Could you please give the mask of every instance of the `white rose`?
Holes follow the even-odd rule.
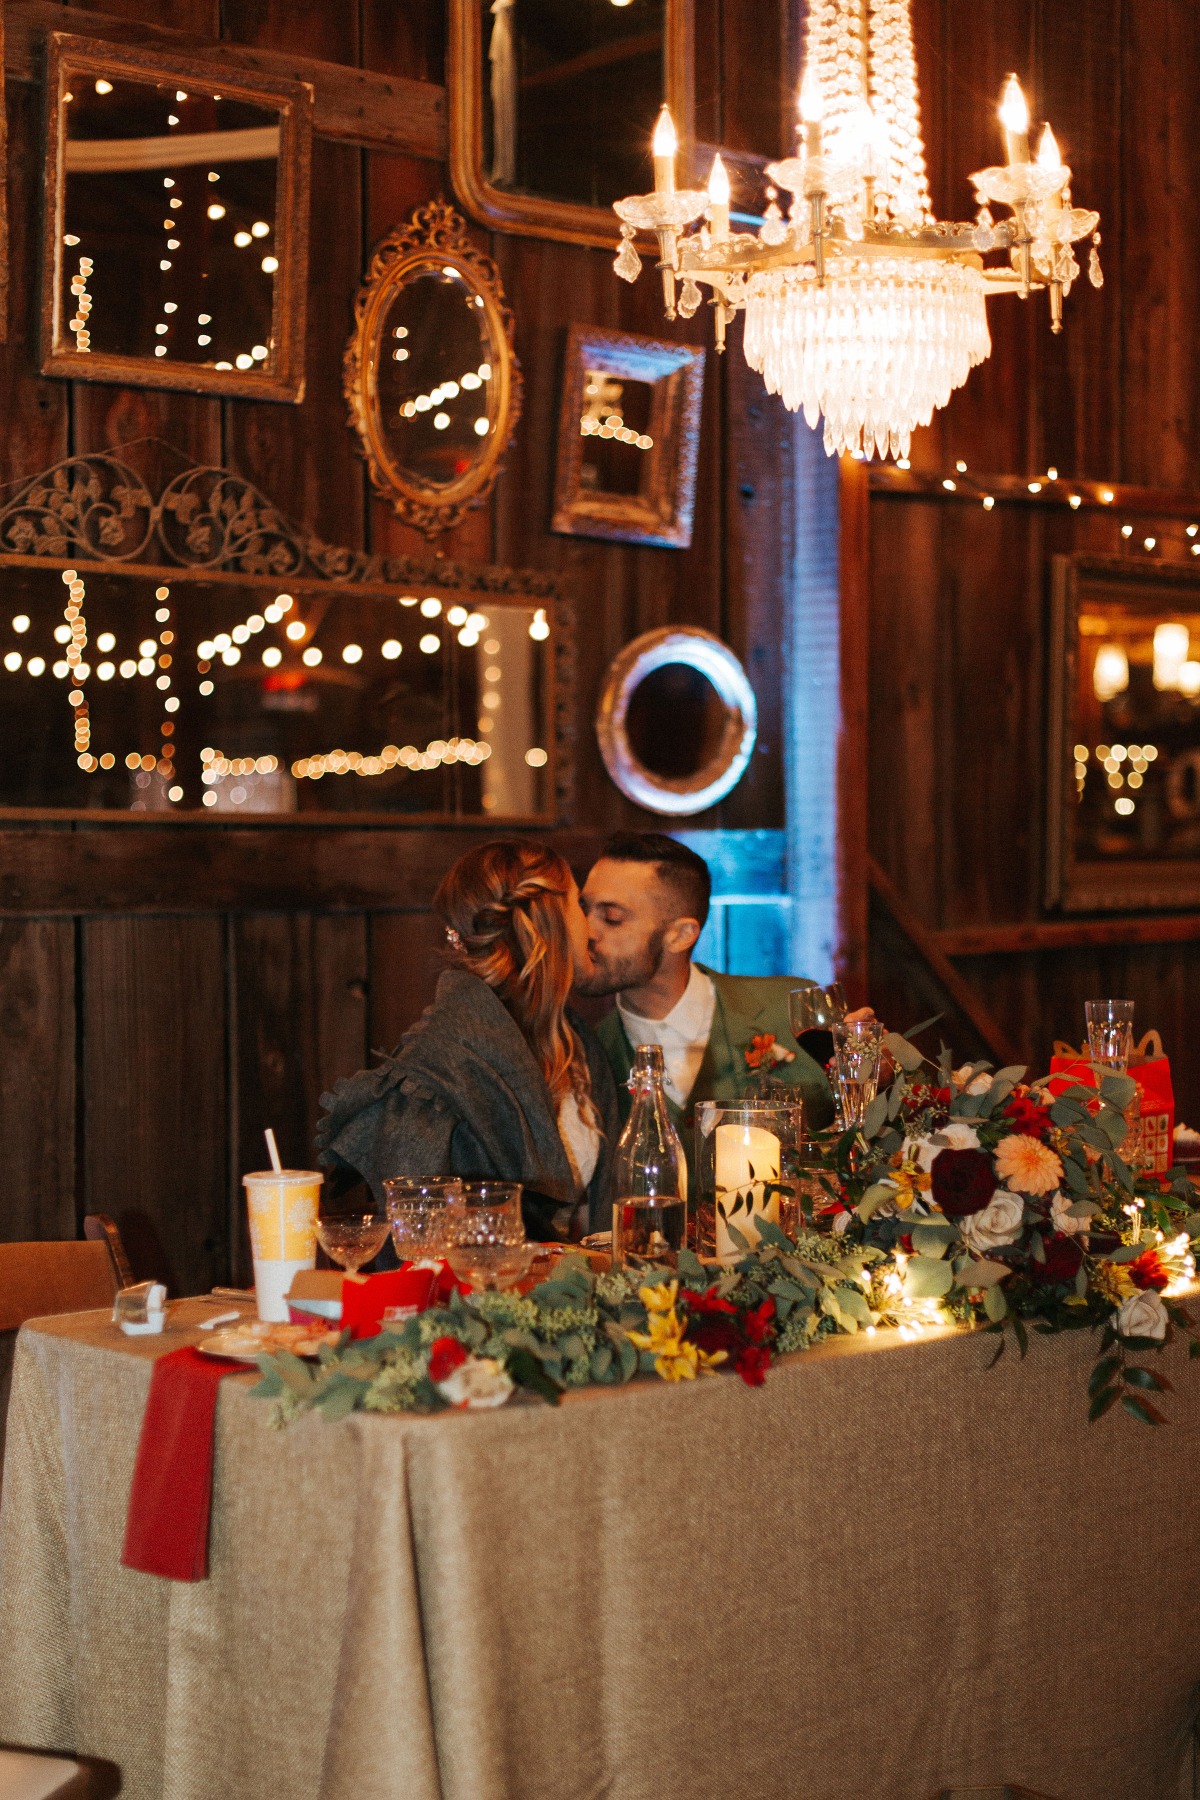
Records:
[[[505,1403],[514,1390],[514,1385],[503,1364],[493,1359],[472,1357],[463,1362],[444,1380],[436,1384],[439,1393],[452,1404],[478,1408],[496,1407]]]
[[[1158,1293],[1151,1289],[1138,1292],[1125,1301],[1118,1310],[1115,1327],[1121,1336],[1152,1339],[1160,1341],[1165,1339],[1169,1321],[1167,1312]]]
[[[1090,1224],[1090,1217],[1072,1217],[1069,1212],[1069,1206],[1074,1203],[1062,1194],[1061,1190],[1055,1190],[1051,1197],[1051,1221],[1056,1231],[1068,1235],[1086,1234]]]
[[[1013,1243],[1021,1230],[1024,1214],[1024,1203],[1021,1197],[1003,1189],[997,1189],[988,1205],[977,1213],[960,1218],[956,1222],[963,1237],[970,1248],[979,1255]]]
[[[977,1129],[959,1121],[951,1121],[936,1134],[944,1142],[936,1144],[931,1136],[905,1140],[901,1157],[906,1164],[913,1160],[922,1171],[928,1172],[943,1148],[950,1148],[958,1150],[979,1148],[979,1138]]]
[[[969,1095],[979,1095],[985,1093],[991,1085],[992,1077],[989,1072],[983,1071],[975,1075],[968,1083],[967,1078],[971,1065],[967,1064],[952,1072],[953,1086],[961,1092],[965,1090]]]

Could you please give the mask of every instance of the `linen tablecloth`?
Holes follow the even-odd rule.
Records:
[[[152,1356],[192,1340],[200,1303],[182,1303],[161,1340],[122,1341],[99,1313],[26,1326],[19,1341],[0,1522],[0,1740],[76,1749],[119,1762],[129,1800],[600,1800],[924,1800],[946,1786],[1011,1782],[1066,1800],[1161,1800],[1189,1795],[1200,1633],[1193,1571],[1200,1524],[1200,1370],[1171,1354],[1170,1426],[1154,1432],[1120,1416],[1086,1426],[1087,1339],[1034,1340],[1024,1366],[1010,1352],[988,1373],[993,1338],[851,1339],[780,1364],[758,1391],[731,1377],[581,1394],[566,1403],[426,1419],[356,1415],[332,1426],[315,1417],[279,1433],[240,1377],[221,1384],[209,1581],[182,1585],[120,1566],[126,1504]]]

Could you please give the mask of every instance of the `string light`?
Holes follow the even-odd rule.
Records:
[[[89,321],[93,302],[86,285],[94,267],[91,257],[81,256],[78,260],[78,271],[70,283],[70,291],[75,299],[75,312],[67,326],[74,336],[76,353],[90,353],[90,336]]]
[[[452,402],[461,396],[462,391],[472,393],[482,387],[492,376],[491,364],[483,362],[474,370],[465,372],[457,381],[448,380],[440,384],[426,394],[420,394],[403,402],[399,409],[399,417],[409,419]],[[397,361],[407,360],[408,350],[401,347],[393,351],[393,359]],[[479,432],[480,421],[476,422],[475,429],[482,436],[491,428],[488,421],[483,419],[483,432]]]
[[[413,771],[427,771],[457,763],[476,766],[491,756],[490,746],[467,738],[452,738],[448,740],[434,739],[423,752],[411,744],[401,748],[389,743],[375,756],[335,749],[323,755],[302,758],[292,763],[291,772],[296,779],[318,780],[326,774],[341,775],[353,773],[363,777],[383,775],[398,767]]]

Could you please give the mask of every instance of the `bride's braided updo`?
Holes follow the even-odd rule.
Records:
[[[567,863],[555,852],[535,842],[499,839],[469,851],[446,873],[434,897],[434,906],[446,924],[451,963],[478,976],[497,993],[530,1044],[556,1106],[573,1092],[585,1117],[594,1117],[587,1066],[581,1045],[564,1014],[575,971],[566,917],[573,879]]]

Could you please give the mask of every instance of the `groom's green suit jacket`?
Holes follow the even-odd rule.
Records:
[[[772,1072],[778,1080],[798,1090],[806,1105],[808,1129],[822,1129],[832,1121],[834,1110],[832,1093],[824,1070],[799,1047],[791,1033],[788,1010],[788,993],[799,984],[797,978],[732,976],[698,966],[712,979],[717,997],[707,1046],[692,1092],[682,1108],[668,1098],[668,1110],[683,1142],[689,1165],[693,1163],[694,1107],[697,1101],[709,1099],[733,1104],[754,1088],[755,1078],[744,1057],[755,1036],[771,1033],[782,1047],[795,1053],[793,1062],[778,1064]],[[614,1074],[622,1119],[628,1117],[630,1098],[627,1084],[633,1061],[633,1050],[616,1007],[595,1027]]]

